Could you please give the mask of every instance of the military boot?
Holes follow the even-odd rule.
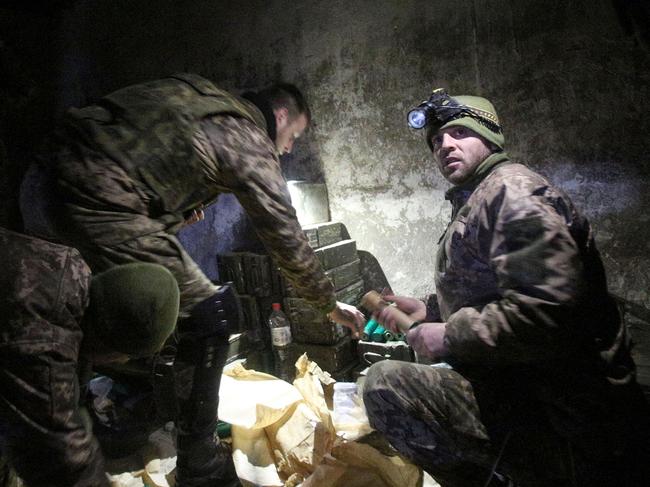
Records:
[[[177,440],[178,450],[176,473],[176,487],[236,487],[241,486],[234,467],[231,448],[229,444],[220,441],[216,435],[202,438],[194,438],[180,434]]]

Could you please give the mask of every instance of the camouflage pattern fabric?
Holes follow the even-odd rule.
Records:
[[[452,219],[440,241],[435,275],[438,307],[428,306],[428,318],[447,323],[445,341],[451,353],[445,359],[455,370],[430,370],[404,363],[394,369],[382,364],[371,368],[365,394],[371,420],[401,452],[409,454],[446,485],[483,485],[465,474],[485,467],[485,458],[496,458],[501,447],[508,443],[498,466],[522,485],[642,485],[639,467],[647,463],[648,408],[634,379],[634,365],[629,354],[629,339],[613,302],[608,295],[604,270],[587,220],[578,213],[567,196],[534,171],[506,159],[470,185],[454,187],[447,194],[453,205]],[[414,422],[411,430],[401,433],[393,420]],[[485,444],[470,444],[466,438],[485,438]]]
[[[213,202],[221,192],[234,192],[247,212],[266,247],[299,293],[324,312],[331,311],[335,305],[333,287],[323,272],[296,218],[280,168],[274,145],[267,135],[261,112],[247,101],[227,94],[199,76],[184,75],[174,78],[126,88],[108,96],[99,104],[69,113],[55,149],[54,170],[60,197],[65,209],[56,222],[56,234],[78,249],[94,271],[101,271],[115,265],[137,261],[158,263],[168,268],[177,279],[181,292],[181,316],[187,316],[192,307],[215,293],[215,288],[186,253],[174,235],[184,223],[183,212]]]
[[[603,348],[620,347],[625,343],[614,343],[622,328],[614,302],[608,297],[603,266],[595,246],[589,223],[576,211],[568,197],[539,175],[519,164],[498,165],[474,188],[453,188],[448,194],[453,206],[453,219],[440,242],[435,279],[442,320],[447,322],[447,340],[454,356],[465,363],[477,362],[504,365],[512,363],[539,365],[552,358],[574,356],[577,347],[591,353],[595,340],[605,340]]]
[[[0,319],[0,412],[3,425],[5,454],[18,473],[30,487],[45,486],[69,487],[94,486],[108,486],[98,442],[86,427],[79,411],[79,389],[77,379],[77,365],[82,335],[80,323],[87,304],[90,270],[75,249],[0,229],[0,245],[5,251],[4,267],[0,277],[0,308],[2,312]]]
[[[481,423],[471,384],[454,370],[404,362],[387,360],[374,364],[369,370],[364,385],[363,397],[371,426],[381,432],[395,449],[415,463],[422,466],[439,482],[450,481],[457,482],[448,485],[483,485],[494,460],[485,426]]]

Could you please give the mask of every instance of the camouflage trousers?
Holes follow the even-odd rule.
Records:
[[[64,487],[108,487],[109,483],[104,471],[104,463],[99,446],[79,408],[79,391],[77,380],[77,370],[76,351],[45,338],[26,341],[13,340],[8,343],[0,343],[0,419],[2,443],[2,453],[29,487],[47,486]]]
[[[373,365],[368,372],[363,393],[370,424],[383,435],[400,453],[425,469],[444,487],[478,487],[500,485],[492,472],[515,479],[518,486],[526,487],[595,485],[604,486],[618,485],[616,477],[600,472],[591,476],[588,469],[584,479],[576,478],[576,466],[570,464],[580,462],[579,452],[571,449],[570,443],[555,433],[545,420],[542,412],[530,410],[513,412],[509,398],[482,397],[478,401],[473,385],[454,370],[426,365],[386,360]]]
[[[512,378],[488,384],[472,384],[456,371],[427,365],[387,360],[373,365],[369,370],[364,387],[363,396],[371,426],[383,434],[400,453],[425,469],[444,487],[479,487],[499,485],[491,471],[513,478],[518,487],[597,487],[644,486],[649,478],[650,454],[647,413],[620,415],[621,421],[614,424],[601,423],[570,433],[559,433],[547,405],[541,404],[524,394],[514,395],[513,391],[526,390]],[[638,403],[639,388],[630,386],[617,393],[622,403]]]
[[[363,396],[371,426],[383,434],[393,447],[416,464],[421,466],[443,485],[483,485],[495,460],[486,429],[479,419],[479,410],[474,397],[471,384],[453,370],[412,363],[387,360],[373,365],[369,370],[364,386]]]

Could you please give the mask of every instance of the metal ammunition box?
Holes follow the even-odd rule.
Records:
[[[361,275],[360,260],[357,260],[334,268],[325,272],[332,282],[337,291],[361,279]]]
[[[357,359],[354,355],[352,342],[350,337],[344,337],[333,345],[323,345],[307,344],[295,342],[292,343],[294,356],[294,362],[302,353],[307,353],[308,358],[316,363],[324,370],[331,373],[342,369]]]
[[[356,242],[353,240],[344,240],[315,250],[315,252],[325,270],[330,270],[347,263],[352,262],[358,259],[356,246]]]
[[[360,340],[357,344],[357,354],[361,362],[369,365],[383,359],[389,359],[410,362],[414,362],[414,357],[412,348],[405,341],[377,342]]]
[[[246,294],[246,287],[245,276],[241,253],[226,253],[217,256],[219,272],[219,277],[222,282],[232,282],[238,294]]]

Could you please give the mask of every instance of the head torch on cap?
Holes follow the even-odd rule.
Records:
[[[470,117],[475,119],[492,131],[496,133],[500,133],[501,129],[496,119],[496,115],[489,114],[489,111],[483,110],[463,104],[457,99],[448,95],[445,89],[439,88],[432,92],[430,98],[408,112],[407,119],[409,126],[415,129],[421,129],[426,127],[437,129],[450,121],[463,117]]]
[[[468,111],[468,108],[458,103],[454,98],[450,97],[443,88],[438,88],[432,92],[430,98],[408,112],[407,119],[409,126],[415,129],[421,129],[430,124],[442,125],[447,121],[458,116],[462,113]]]

